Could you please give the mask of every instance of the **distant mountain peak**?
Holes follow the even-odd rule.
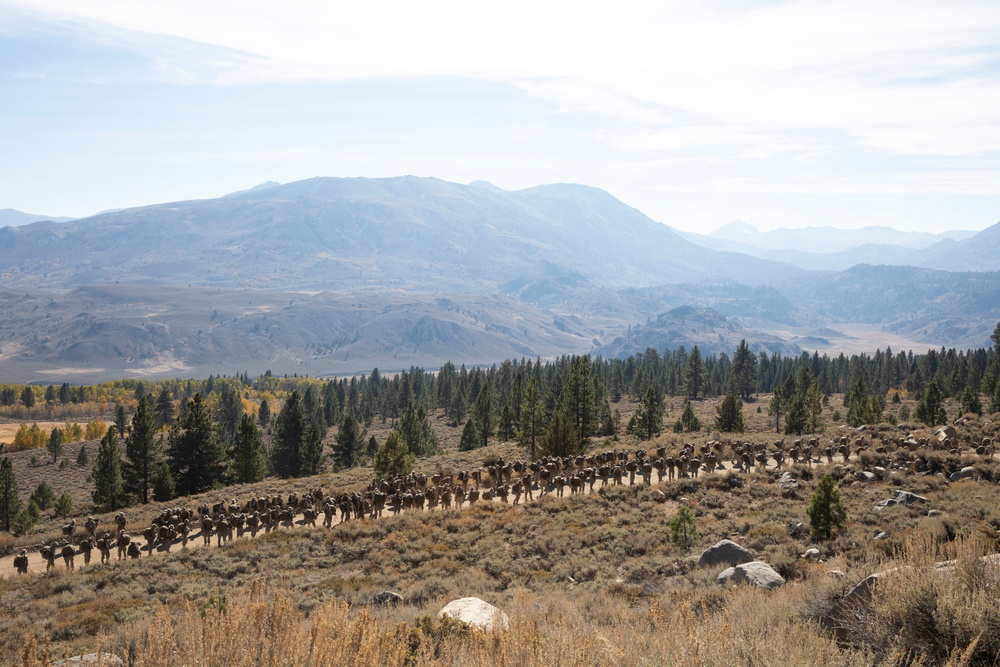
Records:
[[[266,181],[250,188],[243,190],[230,193],[223,196],[225,198],[239,196],[247,193],[260,191],[280,186],[282,184],[275,181]]]
[[[469,183],[468,186],[499,193],[507,192],[499,187],[485,180],[476,180]]]
[[[751,224],[740,220],[736,220],[720,227],[709,234],[710,236],[727,238],[734,236],[756,235],[760,232]]]

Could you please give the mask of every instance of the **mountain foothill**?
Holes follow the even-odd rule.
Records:
[[[590,354],[621,357],[645,350],[699,345],[703,353],[730,352],[745,338],[753,350],[792,355],[866,340],[859,331],[879,332],[917,347],[986,347],[1000,313],[1000,224],[978,233],[908,234],[880,227],[855,230],[811,229],[819,248],[800,229],[762,233],[741,222],[707,235],[682,233],[652,219],[600,189],[561,183],[508,192],[484,182],[463,185],[432,178],[318,178],[286,184],[271,183],[215,199],[176,202],[106,212],[82,219],[48,219],[11,212],[0,221],[0,374],[8,381],[40,381],[56,373],[81,382],[120,377],[206,376],[220,370],[326,375],[440,365],[449,360],[486,365],[505,358]]]

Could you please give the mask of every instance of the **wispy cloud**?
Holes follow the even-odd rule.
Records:
[[[621,193],[663,191],[643,179],[684,181],[693,192],[802,192],[795,178],[802,169],[828,192],[905,191],[905,181],[927,184],[927,165],[906,165],[907,160],[948,160],[932,168],[956,178],[939,178],[931,190],[962,195],[989,191],[984,184],[997,177],[991,158],[1000,150],[1000,5],[993,0],[941,2],[923,0],[742,2],[534,2],[515,0],[492,6],[456,0],[335,3],[238,0],[151,2],[131,0],[0,0],[0,35],[22,40],[43,32],[85,50],[130,56],[83,63],[38,59],[0,68],[17,77],[54,78],[104,84],[150,82],[199,87],[292,86],[348,82],[452,79],[506,86],[546,105],[543,113],[566,117],[565,124],[524,120],[522,102],[513,95],[509,130],[521,137],[554,127],[583,136],[605,166],[591,174],[611,181],[594,183]],[[574,174],[587,175],[576,154],[551,159]],[[633,202],[661,219],[676,212],[649,199]],[[517,156],[498,154],[474,162],[514,165]],[[450,170],[443,158],[424,148],[424,162]],[[692,174],[678,163],[703,165]],[[479,132],[496,133],[499,120]],[[366,164],[383,159],[366,155]]]

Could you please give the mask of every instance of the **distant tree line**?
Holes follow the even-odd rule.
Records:
[[[902,396],[919,399],[913,416],[931,426],[945,421],[944,399],[953,398],[962,413],[1000,412],[1000,323],[991,348],[963,351],[940,349],[918,354],[877,350],[874,354],[832,356],[806,353],[792,357],[752,352],[745,340],[730,354],[702,355],[697,346],[661,353],[653,348],[621,360],[574,354],[545,362],[530,359],[506,360],[488,368],[445,365],[435,373],[416,367],[388,376],[374,370],[368,375],[327,380],[267,374],[156,382],[127,380],[84,388],[52,388],[53,401],[83,393],[88,396],[128,393],[129,411],[121,403],[94,462],[95,501],[110,508],[204,491],[228,483],[252,483],[272,474],[288,478],[315,474],[330,466],[345,468],[372,461],[381,474],[405,472],[416,457],[434,454],[440,447],[428,418],[433,412],[462,430],[461,449],[476,449],[495,439],[519,441],[530,457],[575,455],[594,437],[612,437],[623,431],[618,404],[625,399],[640,403],[624,430],[645,441],[663,431],[665,396],[684,398],[683,409],[672,426],[677,433],[702,429],[690,403],[706,397],[724,397],[712,428],[727,432],[742,432],[744,403],[768,393],[767,410],[778,432],[811,433],[823,428],[823,409],[832,393],[844,393],[843,420],[856,426],[896,418],[886,408]],[[381,443],[367,433],[376,418],[391,423],[391,436]],[[38,388],[0,384],[2,395],[35,393]],[[50,451],[57,451],[60,443],[49,441]]]

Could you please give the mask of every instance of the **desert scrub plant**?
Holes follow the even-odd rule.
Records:
[[[878,662],[946,664],[993,665],[1000,654],[1000,600],[994,592],[1000,584],[1000,569],[994,559],[986,555],[986,544],[974,539],[960,539],[948,546],[956,560],[943,563],[935,562],[941,556],[935,538],[917,533],[909,539],[897,559],[884,564],[873,594],[855,604],[843,618],[848,639],[855,645],[871,650]]]

